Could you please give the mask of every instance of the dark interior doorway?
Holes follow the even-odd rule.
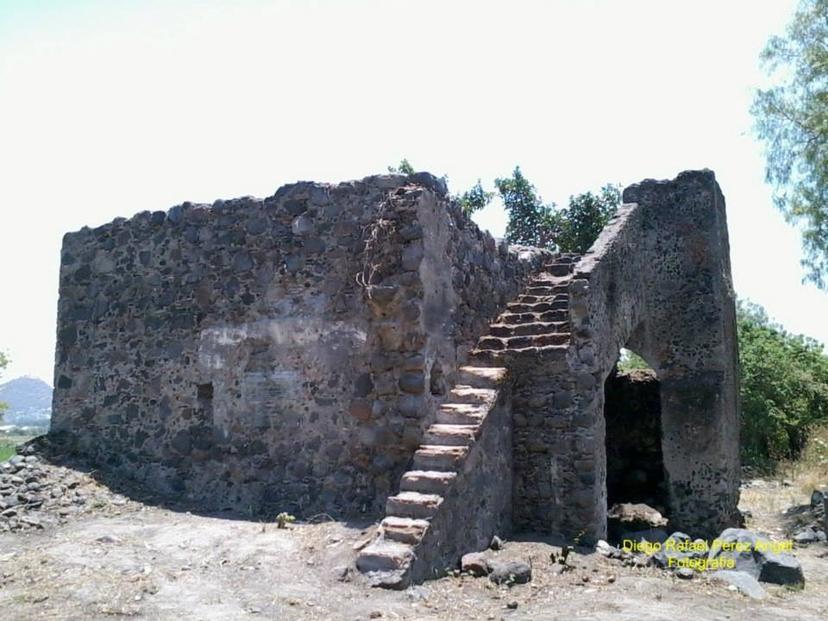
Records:
[[[660,388],[656,373],[651,369],[639,368],[619,371],[617,366],[605,381],[605,407],[607,474],[607,503],[608,509],[619,503],[643,503],[659,511],[664,517],[668,517],[667,488],[662,449]]]

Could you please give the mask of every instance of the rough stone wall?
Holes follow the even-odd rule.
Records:
[[[606,461],[603,387],[622,347],[628,346],[643,356],[656,372],[661,383],[663,450],[669,494],[671,526],[699,536],[714,535],[738,522],[738,356],[735,332],[735,298],[731,282],[724,200],[712,171],[689,171],[670,181],[646,181],[624,190],[624,204],[577,266],[569,286],[570,345],[564,367],[534,362],[514,389],[515,437],[528,439],[515,445],[515,479],[523,485],[515,509],[515,526],[590,540],[606,535]]]
[[[643,223],[644,251],[649,257],[660,257],[649,265],[646,314],[629,339],[630,346],[646,358],[657,373],[661,384],[663,448],[670,498],[671,524],[688,532],[716,535],[725,527],[737,525],[740,518],[737,507],[739,494],[739,371],[734,292],[731,278],[730,255],[724,198],[711,170],[683,172],[673,181],[645,181],[624,190],[624,201],[638,203],[645,215]]]
[[[254,511],[275,507],[301,514],[320,511],[341,515],[376,511],[397,482],[456,367],[482,329],[544,259],[544,253],[497,246],[448,201],[443,184],[429,175],[388,175],[335,185],[302,183],[284,187],[265,200],[246,198],[206,205],[183,204],[166,212],[145,213],[65,236],[62,256],[52,432],[70,436],[80,450],[110,468],[118,468],[158,489],[211,506]]]

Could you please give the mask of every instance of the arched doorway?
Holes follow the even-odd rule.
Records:
[[[656,372],[636,352],[622,348],[617,362],[604,383],[604,405],[606,460],[606,487],[608,516],[618,515],[617,507],[626,504],[644,504],[654,509],[667,519],[669,511],[669,496],[662,444],[662,416],[660,383]],[[611,537],[619,534],[613,526],[611,517],[608,530]],[[635,530],[645,524],[629,525]]]

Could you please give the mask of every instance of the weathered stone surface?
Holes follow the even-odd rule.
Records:
[[[708,554],[709,560],[730,559],[734,564],[733,570],[747,573],[758,580],[763,562],[763,556],[760,548],[767,540],[753,532],[745,529],[732,528],[724,530],[713,542]]]
[[[799,562],[793,555],[777,550],[785,546],[784,542],[774,542],[751,531],[745,529],[731,528],[722,532],[710,548],[708,555],[709,560],[731,559],[735,565],[734,570],[745,572],[762,582],[799,586],[804,585],[804,576]]]
[[[719,580],[726,583],[745,595],[753,599],[763,599],[766,593],[757,580],[750,574],[744,571],[726,570],[720,570],[715,572],[711,573],[711,578]]]
[[[593,541],[606,537],[607,465],[606,447],[614,442],[603,422],[604,383],[615,365],[621,345],[641,354],[654,368],[660,385],[661,437],[669,524],[693,535],[712,538],[724,528],[738,523],[739,464],[735,310],[723,196],[711,171],[688,171],[669,181],[648,180],[625,189],[622,206],[587,253],[568,266],[562,261],[551,270],[550,283],[567,285],[568,301],[526,299],[508,306],[517,320],[525,313],[565,313],[554,320],[568,321],[571,338],[566,352],[545,358],[534,354],[511,363],[517,381],[513,391],[515,428],[515,526],[521,529],[547,531]],[[545,400],[545,395],[567,395],[562,399]]]
[[[447,195],[444,183],[425,173],[384,175],[333,185],[304,182],[283,187],[264,200],[247,197],[205,205],[182,204],[169,212],[145,213],[65,236],[62,256],[52,435],[68,437],[75,450],[166,493],[214,507],[377,516],[385,505],[390,517],[415,521],[385,523],[390,540],[366,551],[362,568],[375,583],[393,586],[430,577],[514,527],[556,533],[590,543],[606,536],[607,476],[607,435],[615,428],[604,424],[605,381],[616,363],[619,346],[628,344],[652,363],[658,378],[664,495],[672,527],[707,536],[737,522],[738,476],[735,321],[723,198],[711,171],[696,171],[667,182],[646,181],[625,191],[626,203],[584,257],[502,245],[476,227]],[[629,468],[634,479],[646,481],[655,468]],[[790,571],[785,558],[768,565],[773,575]]]
[[[383,175],[334,185],[304,182],[286,186],[264,200],[247,197],[206,205],[182,204],[167,212],[147,213],[65,235],[62,256],[53,433],[71,435],[79,451],[156,489],[216,508],[230,506],[266,511],[275,506],[296,514],[377,515],[435,415],[442,385],[486,327],[542,265],[551,253],[497,247],[446,197],[442,183],[423,172],[415,176]]]
[[[761,566],[761,570],[758,579],[762,582],[766,582],[799,587],[804,586],[805,580],[801,565],[797,559],[790,554],[769,552],[764,554],[764,561]]]
[[[532,577],[532,573],[530,565],[523,561],[511,560],[491,559],[488,561],[490,568],[489,579],[496,584],[512,583],[517,584],[522,584],[531,581]]]
[[[489,571],[489,565],[487,560],[485,554],[478,552],[465,554],[461,559],[461,571],[465,572],[478,577],[488,575]]]

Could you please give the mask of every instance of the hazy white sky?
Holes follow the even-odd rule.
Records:
[[[769,189],[764,185],[761,147],[750,134],[752,90],[764,80],[756,59],[769,35],[782,31],[794,7],[793,1],[540,1],[374,1],[0,0],[0,346],[14,359],[5,377],[29,374],[52,380],[59,251],[62,233],[146,210],[166,209],[185,200],[205,202],[244,195],[270,196],[281,184],[301,180],[337,181],[374,174],[406,157],[419,169],[448,175],[451,190],[460,192],[481,176],[485,185],[520,165],[545,199],[565,203],[569,195],[614,181],[627,185],[648,177],[671,178],[682,169],[713,168],[727,198],[735,286],[739,294],[760,303],[789,329],[828,341],[828,295],[801,283],[799,237],[772,208]],[[503,232],[505,217],[496,205],[475,219],[498,237]]]

